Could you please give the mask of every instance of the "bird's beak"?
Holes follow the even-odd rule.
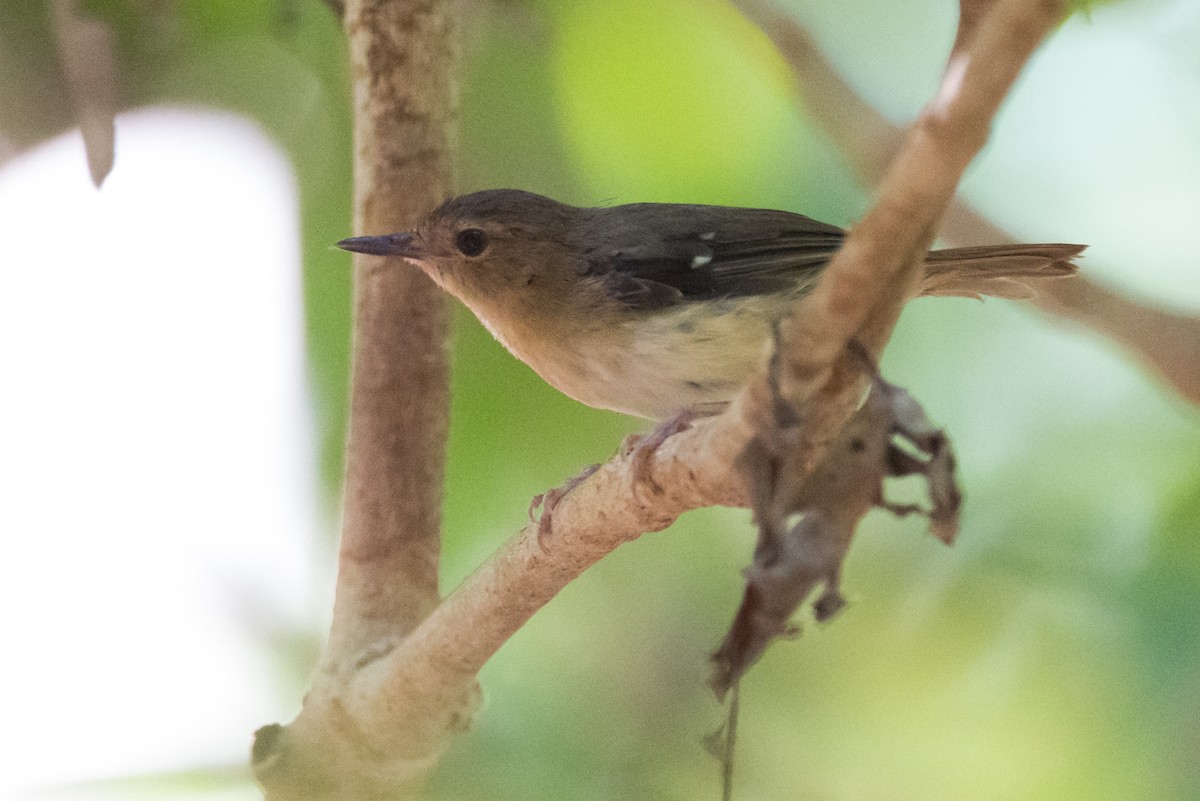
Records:
[[[424,255],[420,248],[415,235],[409,232],[405,232],[378,236],[363,236],[344,239],[336,243],[339,248],[352,252],[382,256],[398,256],[410,259],[421,259]]]

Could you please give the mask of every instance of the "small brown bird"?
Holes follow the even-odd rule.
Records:
[[[501,343],[560,391],[585,404],[661,421],[681,411],[709,413],[723,409],[760,361],[774,322],[796,298],[808,292],[847,234],[838,227],[785,211],[697,205],[644,203],[601,208],[580,208],[520,190],[488,190],[451,199],[432,212],[415,232],[348,238],[337,245],[353,252],[405,258],[466,304]],[[930,252],[920,295],[1024,298],[1033,295],[1029,283],[1075,273],[1072,261],[1086,246],[1071,244],[991,245]]]

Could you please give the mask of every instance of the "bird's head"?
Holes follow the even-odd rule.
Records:
[[[401,257],[424,270],[435,282],[480,313],[498,304],[549,303],[567,289],[580,270],[579,257],[572,245],[572,230],[580,210],[536,194],[517,190],[502,189],[482,191],[453,198],[434,210],[415,231],[349,238],[336,243],[345,250],[373,255]]]

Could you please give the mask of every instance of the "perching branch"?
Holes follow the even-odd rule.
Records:
[[[854,170],[871,185],[880,182],[892,154],[899,149],[904,134],[857,94],[828,61],[806,30],[769,0],[733,0],[743,13],[763,30],[798,77],[796,84],[803,106],[837,144]],[[1115,292],[1081,275],[1069,281],[1040,282],[1035,303],[1044,310],[1080,323],[1106,335],[1140,359],[1186,399],[1200,405],[1200,317],[1172,312]],[[1017,239],[993,224],[962,200],[954,199],[947,209],[939,232],[954,245],[1013,242]],[[956,52],[970,36],[982,13],[980,0],[964,0],[960,4],[960,23],[954,47]]]
[[[349,439],[347,449],[343,525],[333,621],[318,671],[298,718],[286,726],[266,726],[255,736],[254,770],[268,798],[376,798],[411,791],[470,713],[475,696],[472,676],[439,695],[419,694],[422,685],[400,688],[379,685],[373,665],[401,642],[439,602],[437,582],[444,459],[449,409],[447,300],[424,274],[360,256],[355,261],[355,319]],[[356,231],[408,229],[450,194],[455,55],[451,4],[437,0],[351,0],[345,5],[344,26],[349,40],[354,89]]]
[[[801,408],[810,465],[838,432],[856,404],[861,370],[845,358],[847,341],[855,337],[875,354],[884,346],[938,222],[967,163],[983,145],[992,116],[1034,47],[1060,19],[1066,4],[1041,0],[1003,0],[989,13],[963,53],[951,63],[942,87],[905,143],[874,208],[852,232],[813,293],[802,301],[782,333],[786,365],[782,391]],[[625,541],[665,527],[686,510],[708,505],[747,505],[745,485],[731,472],[734,461],[769,418],[774,398],[764,370],[749,382],[727,411],[667,440],[652,455],[637,451],[616,456],[564,496],[554,510],[549,533],[539,545],[538,524],[528,524],[434,610],[402,643],[370,663],[362,672],[384,696],[423,705],[433,713],[443,701],[454,698],[498,648],[540,607],[586,568]]]

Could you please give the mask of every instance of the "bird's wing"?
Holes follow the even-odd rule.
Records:
[[[651,309],[689,301],[764,294],[787,290],[816,275],[842,243],[844,230],[797,214],[771,210],[664,204],[640,204],[589,210],[584,240],[592,245],[587,257],[587,274],[603,278],[607,290],[632,309]]]

